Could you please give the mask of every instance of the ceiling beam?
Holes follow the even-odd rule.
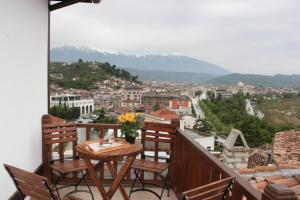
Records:
[[[68,6],[81,2],[84,3],[99,3],[102,1],[100,0],[48,0],[51,1],[60,1],[59,3],[51,4],[49,6],[49,10],[52,11]]]

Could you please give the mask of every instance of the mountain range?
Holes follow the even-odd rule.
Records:
[[[221,75],[230,74],[230,71],[220,66],[210,63],[196,59],[191,57],[179,55],[145,55],[141,56],[118,53],[103,52],[87,47],[61,46],[59,47],[51,48],[50,57],[51,61],[75,62],[81,59],[85,61],[91,61],[108,62],[122,68],[130,68],[140,70],[163,71],[167,72],[171,71],[176,72],[185,72],[200,73],[217,75]]]
[[[125,54],[121,53],[105,52],[100,51],[87,47],[61,46],[59,47],[51,48],[50,57],[51,61],[66,62],[73,63],[71,62],[76,62],[80,59],[87,61],[109,62],[111,64],[128,71],[135,76],[139,76],[139,80],[151,80],[176,82],[195,83],[204,84],[202,83],[213,84],[235,84],[241,81],[247,84],[258,86],[274,87],[295,86],[300,87],[300,75],[286,75],[278,74],[273,76],[267,75],[245,74],[232,73],[223,67],[197,59],[191,57],[180,55],[144,55],[142,56]]]
[[[284,75],[280,74],[274,75],[266,75],[248,74],[244,74],[235,73],[227,75],[216,77],[207,81],[208,84],[226,84],[230,85],[235,84],[241,81],[248,84],[256,86],[275,87],[285,87],[289,86],[296,87],[300,87],[300,75],[295,74],[293,75]]]
[[[139,70],[131,68],[126,68],[124,69],[134,75],[138,76],[140,80],[164,81],[183,83],[191,83],[204,84],[209,80],[214,78],[218,75],[201,73],[186,72],[162,71],[156,70],[158,71],[152,70]]]

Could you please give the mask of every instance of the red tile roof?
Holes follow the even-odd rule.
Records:
[[[300,131],[299,131],[289,130],[291,131],[287,131],[276,133],[274,141],[274,158],[276,162],[282,164],[282,163],[287,164],[293,165],[297,167],[300,167]]]
[[[164,118],[166,120],[180,119],[180,115],[179,115],[176,113],[167,109],[160,109],[162,110],[155,111],[150,113],[150,115],[156,116],[157,117]]]
[[[295,192],[298,197],[299,200],[300,200],[300,168],[287,168],[291,165],[285,163],[285,168],[283,169],[279,167],[281,166],[259,166],[254,168],[250,168],[240,169],[240,175],[244,177],[249,179],[249,181],[256,189],[261,191],[265,189],[265,187],[269,184],[277,184],[282,185],[288,187]]]

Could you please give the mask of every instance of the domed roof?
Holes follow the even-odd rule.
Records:
[[[236,85],[239,87],[244,87],[244,83],[242,82],[240,82]]]

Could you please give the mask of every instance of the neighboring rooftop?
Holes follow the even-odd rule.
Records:
[[[149,114],[157,117],[164,118],[166,120],[180,119],[180,115],[179,115],[176,113],[167,109],[160,109],[160,110],[152,112]]]
[[[295,166],[300,166],[300,131],[296,131],[293,130],[289,131],[280,132],[275,135],[274,144],[274,160],[279,164],[287,164]]]
[[[247,180],[253,185],[253,187],[260,191],[263,191],[266,187],[267,185],[272,184],[277,184],[285,186],[289,188],[295,192],[299,200],[300,198],[300,166],[298,167],[287,165],[279,165],[278,167],[276,166],[258,166],[254,168],[249,168],[241,169],[240,171],[240,175]]]

